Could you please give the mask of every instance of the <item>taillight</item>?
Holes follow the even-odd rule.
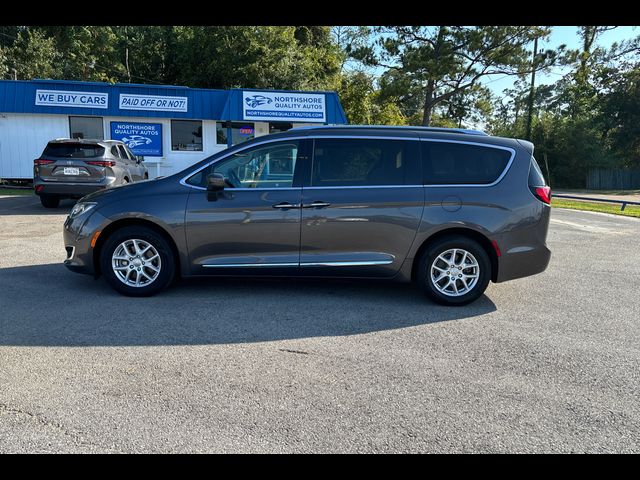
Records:
[[[530,187],[532,192],[538,199],[547,204],[551,204],[551,190],[549,186],[539,186],[535,187]]]
[[[35,159],[34,161],[34,165],[46,165],[50,164],[55,163],[55,160],[43,159]]]
[[[112,167],[116,165],[116,161],[86,161],[84,162],[90,165],[104,167]]]

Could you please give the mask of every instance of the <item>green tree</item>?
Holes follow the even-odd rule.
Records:
[[[338,91],[342,104],[350,124],[373,125],[406,125],[406,119],[397,106],[381,98],[380,93],[375,87],[375,80],[371,75],[361,71],[343,73]]]
[[[19,79],[48,78],[58,78],[60,74],[59,61],[60,55],[56,48],[54,41],[39,30],[28,27],[25,27],[18,30],[14,41],[12,45],[4,48],[5,63],[5,73],[14,74]]]
[[[476,86],[480,80],[488,75],[504,74],[509,75],[524,75],[533,69],[544,69],[553,62],[556,53],[547,50],[541,57],[545,59],[533,67],[528,60],[530,56],[526,46],[534,39],[546,37],[550,32],[549,28],[529,26],[486,26],[476,27],[450,26],[431,27],[399,26],[374,29],[378,39],[369,45],[356,48],[351,55],[368,65],[387,68],[386,81],[381,85],[402,103],[420,101],[422,113],[422,125],[430,125],[434,108],[452,97]]]

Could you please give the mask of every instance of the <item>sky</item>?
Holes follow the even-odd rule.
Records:
[[[553,49],[563,44],[567,45],[567,49],[575,49],[580,47],[580,40],[577,26],[553,26],[551,34],[547,40],[539,41],[538,46],[539,50]],[[608,47],[615,42],[633,38],[640,35],[640,26],[619,26],[600,35],[597,42],[598,46]],[[502,95],[504,89],[511,88],[517,77],[505,75],[494,75],[485,77],[480,81],[484,84],[496,95]],[[554,67],[548,72],[540,72],[536,74],[536,85],[548,84],[556,81],[569,71],[570,67]],[[386,70],[381,67],[369,70],[375,75],[379,76]]]
[[[575,26],[554,26],[548,40],[537,43],[539,50],[552,49],[556,48],[562,44],[566,44],[568,49],[580,48],[580,40],[577,32],[579,27]],[[634,38],[640,35],[640,26],[620,26],[615,29],[602,33],[596,44],[603,47],[608,47],[614,43],[623,40]],[[482,82],[496,95],[501,95],[504,89],[512,87],[515,79],[516,78],[504,75],[486,76]],[[538,85],[552,83],[556,81],[569,71],[569,67],[555,67],[548,73],[542,73],[536,74],[536,82]]]

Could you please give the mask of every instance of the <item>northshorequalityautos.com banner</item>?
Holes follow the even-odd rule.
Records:
[[[162,124],[152,123],[128,122],[117,122],[113,121],[111,124],[111,139],[116,140],[120,140],[127,144],[133,153],[137,155],[148,156],[157,156],[161,157],[163,153],[162,146]]]
[[[326,122],[325,94],[320,94],[280,92],[256,91],[243,91],[243,120],[298,122]]]

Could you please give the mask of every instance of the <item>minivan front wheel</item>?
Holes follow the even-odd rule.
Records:
[[[479,243],[467,237],[458,235],[450,235],[437,240],[425,250],[419,262],[418,281],[421,287],[428,297],[438,303],[445,305],[465,305],[475,300],[485,292],[491,277],[491,264],[488,254]]]
[[[101,270],[110,286],[120,293],[130,296],[149,296],[155,294],[170,284],[175,274],[175,267],[174,256],[170,246],[164,237],[153,230],[146,227],[131,226],[123,228],[111,234],[105,243],[100,253]]]

